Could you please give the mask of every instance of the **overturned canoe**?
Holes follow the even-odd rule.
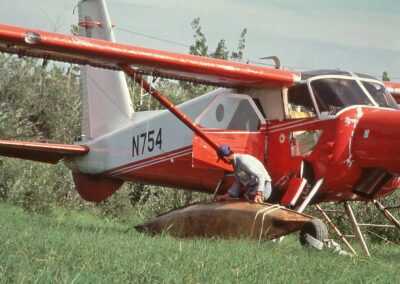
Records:
[[[264,239],[272,239],[298,231],[308,222],[314,218],[309,216],[290,210],[278,205],[263,204],[240,200],[229,200],[222,202],[212,202],[196,203],[177,209],[158,216],[142,224],[135,227],[138,231],[153,234],[157,234],[166,233],[177,237],[238,238],[242,237],[259,240]]]

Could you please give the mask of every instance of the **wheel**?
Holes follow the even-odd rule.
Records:
[[[302,226],[300,233],[300,244],[304,246],[305,246],[309,245],[307,240],[306,238],[306,234],[310,235],[314,238],[318,240],[323,242],[324,240],[328,238],[328,232],[327,228],[325,224],[322,220],[318,219],[313,219],[311,220]]]

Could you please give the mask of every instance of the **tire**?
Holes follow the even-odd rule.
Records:
[[[313,219],[306,223],[305,223],[301,229],[300,234],[300,244],[303,246],[307,246],[309,245],[306,239],[306,234],[310,235],[314,238],[318,240],[323,242],[324,240],[328,238],[328,230],[325,224],[322,220],[318,219]]]

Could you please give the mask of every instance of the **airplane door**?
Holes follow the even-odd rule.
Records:
[[[223,94],[216,97],[196,119],[195,123],[203,128],[203,131],[215,142],[220,145],[229,145],[234,153],[244,153],[253,155],[264,163],[264,156],[266,125],[265,120],[254,102],[249,96],[241,94]],[[196,135],[193,136],[193,151],[192,166],[195,168],[218,168],[226,170],[232,170],[232,167],[221,161],[219,161],[214,149],[211,148],[206,142]]]

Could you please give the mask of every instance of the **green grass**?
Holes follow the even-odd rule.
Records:
[[[343,257],[328,250],[320,252],[315,250],[302,248],[295,237],[287,238],[282,244],[264,243],[260,244],[243,240],[228,241],[218,240],[190,240],[174,239],[168,236],[151,237],[137,233],[132,228],[132,224],[121,224],[97,218],[89,212],[73,213],[57,213],[50,217],[27,213],[18,208],[4,203],[0,203],[0,283],[55,283],[101,283],[124,282],[147,283],[263,283],[397,283],[400,271],[400,250],[398,246],[382,245],[371,245],[372,258],[357,257],[353,258]]]

